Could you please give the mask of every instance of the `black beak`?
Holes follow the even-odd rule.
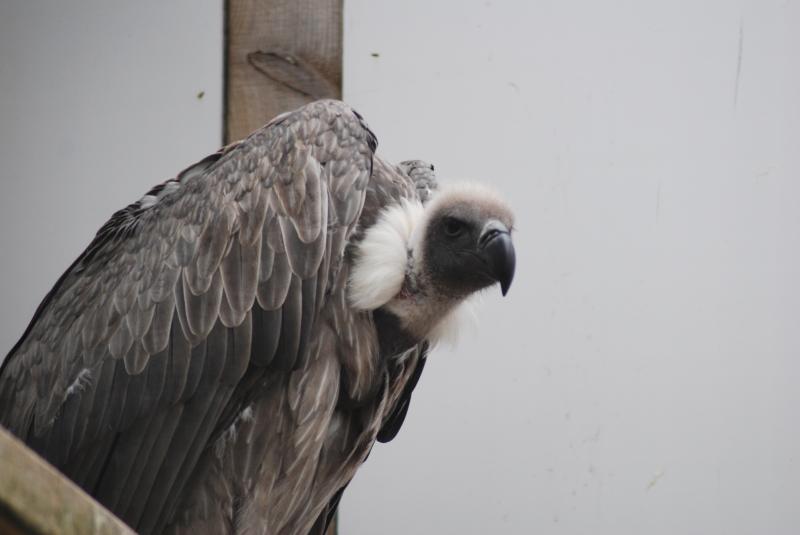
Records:
[[[479,239],[479,247],[480,255],[489,268],[490,276],[500,283],[502,294],[506,295],[514,276],[515,268],[515,250],[508,229],[501,223],[497,221],[490,221],[483,229]]]

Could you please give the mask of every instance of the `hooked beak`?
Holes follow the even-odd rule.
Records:
[[[502,294],[506,295],[514,276],[515,268],[515,250],[508,230],[502,223],[493,220],[487,223],[484,227],[479,238],[479,254],[486,264],[492,278],[500,283]]]

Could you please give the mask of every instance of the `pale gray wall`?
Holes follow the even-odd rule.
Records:
[[[344,98],[362,112],[379,137],[381,154],[395,160],[421,157],[434,163],[441,180],[481,179],[502,189],[517,211],[518,276],[505,300],[495,290],[486,294],[477,332],[467,331],[457,352],[439,350],[431,357],[400,435],[390,445],[378,445],[344,496],[341,535],[580,533],[795,533],[800,525],[800,421],[800,282],[800,5],[796,2],[611,3],[459,1],[377,2],[346,0]],[[0,2],[0,327],[0,353],[12,347],[44,294],[113,212],[219,146],[221,138],[222,2],[201,2]]]
[[[218,149],[222,141],[222,5],[220,0],[144,1],[0,1],[0,252],[0,360],[4,357],[23,332],[41,299],[90,241],[101,225],[117,210],[140,198],[150,187],[176,175],[181,169]]]
[[[800,4],[796,2],[547,2],[470,0],[383,2],[346,0],[344,98],[365,116],[379,137],[379,152],[392,159],[429,158],[441,179],[471,178],[497,184],[517,211],[517,277],[505,300],[494,290],[487,295],[477,334],[465,336],[458,352],[439,351],[431,357],[413,399],[406,424],[393,444],[377,446],[343,498],[341,521],[343,535],[586,533],[621,534],[798,533],[800,529],[800,136]]]

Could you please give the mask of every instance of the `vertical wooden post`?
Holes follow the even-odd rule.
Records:
[[[225,143],[244,138],[276,116],[322,98],[341,99],[342,90],[343,36],[343,0],[226,0]],[[336,535],[336,517],[325,535]]]
[[[322,98],[341,98],[342,78],[343,0],[228,0],[226,14],[226,100],[225,135],[226,143],[242,139],[277,115]]]

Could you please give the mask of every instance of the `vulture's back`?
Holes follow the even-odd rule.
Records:
[[[361,118],[340,102],[321,101],[276,119],[247,139],[210,156],[115,214],[42,302],[26,332],[5,361],[0,376],[0,422],[141,533],[322,533],[345,487],[377,438],[390,440],[398,430],[424,361],[425,344],[406,344],[391,354],[382,346],[372,313],[351,308],[346,295],[355,246],[383,207],[419,195],[405,171],[372,156],[377,142]]]

